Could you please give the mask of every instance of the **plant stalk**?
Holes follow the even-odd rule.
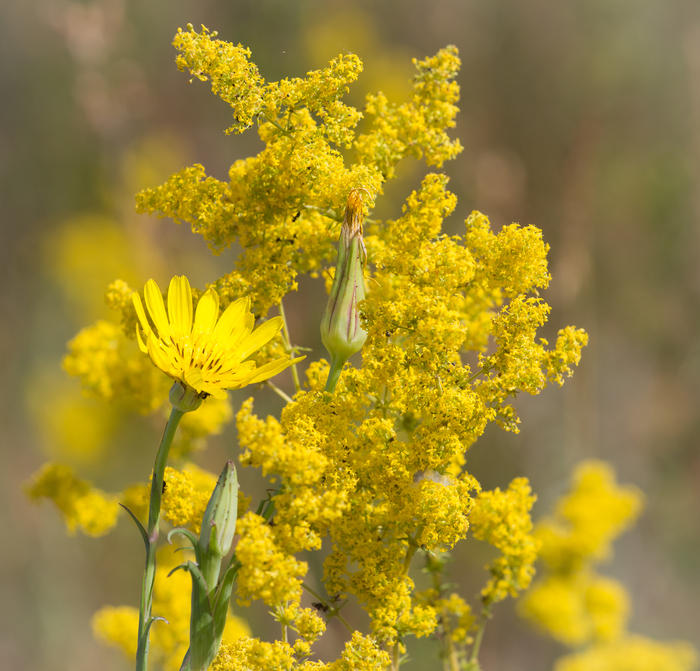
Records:
[[[286,348],[290,356],[295,353],[295,351],[291,343],[287,320],[282,302],[280,299],[279,307],[280,314],[283,320],[283,338],[285,341]],[[292,364],[291,369],[294,385],[297,392],[301,390],[301,385],[296,364]]]
[[[154,584],[156,569],[156,552],[159,533],[160,512],[163,489],[164,472],[169,452],[175,432],[184,412],[173,407],[169,418],[156,456],[151,487],[147,533],[148,537],[148,545],[143,580],[139,618],[138,637],[138,644],[136,660],[136,671],[146,671],[149,648],[149,635]]]

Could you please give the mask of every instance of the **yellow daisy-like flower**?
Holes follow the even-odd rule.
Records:
[[[219,319],[219,296],[211,287],[200,298],[193,319],[193,300],[190,284],[186,277],[175,276],[170,283],[167,299],[167,313],[160,289],[154,280],[148,280],[144,290],[145,302],[154,328],[152,328],[138,292],[134,292],[133,301],[140,324],[135,327],[140,350],[149,355],[156,366],[187,388],[193,389],[200,398],[210,395],[220,399],[226,399],[226,390],[240,388],[247,385],[267,380],[301,359],[277,359],[257,369],[255,362],[246,360],[276,336],[283,326],[282,317],[274,317],[253,331],[254,317],[250,310],[250,297],[242,298],[229,305]]]

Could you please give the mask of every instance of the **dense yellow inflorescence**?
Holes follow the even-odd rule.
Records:
[[[697,668],[699,657],[693,646],[684,642],[661,643],[627,632],[627,622],[631,609],[629,597],[623,585],[617,581],[600,575],[595,570],[598,565],[612,556],[612,541],[636,521],[643,505],[643,495],[635,487],[617,485],[612,467],[601,461],[586,461],[579,464],[574,473],[570,492],[558,501],[553,515],[539,522],[534,533],[542,545],[540,555],[545,567],[544,576],[538,580],[519,604],[520,614],[555,639],[576,649],[575,653],[560,658],[555,665],[555,671],[690,671]]]
[[[493,491],[482,492],[477,498],[475,508],[470,518],[474,538],[487,541],[502,553],[489,567],[492,576],[482,593],[482,599],[486,605],[503,600],[509,595],[515,597],[530,585],[534,572],[534,565],[540,544],[531,536],[532,524],[529,513],[535,500],[531,493],[531,488],[525,478],[518,478],[512,482],[507,490],[503,492],[498,488]]]
[[[634,487],[617,485],[611,468],[603,462],[589,461],[579,464],[574,474],[572,491],[557,503],[554,515],[539,522],[535,534],[541,545],[540,556],[546,569],[544,578],[538,581],[520,604],[522,614],[562,642],[574,646],[595,641],[609,641],[619,638],[625,630],[630,608],[626,592],[618,582],[598,575],[594,568],[611,555],[611,542],[635,521],[643,504],[642,494]]]
[[[30,498],[34,500],[46,498],[54,502],[62,517],[69,533],[73,534],[78,528],[88,536],[98,537],[110,532],[116,524],[119,510],[117,497],[106,493],[94,487],[88,482],[80,479],[68,465],[47,463],[34,476],[32,482],[27,484],[26,491]]]
[[[553,671],[692,671],[697,668],[699,660],[697,652],[688,642],[672,642],[662,643],[639,636],[628,635],[610,643],[599,645],[580,653],[573,654],[558,660]]]

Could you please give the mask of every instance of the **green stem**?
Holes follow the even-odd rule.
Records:
[[[281,299],[280,299],[279,307],[280,315],[283,320],[283,337],[285,341],[285,346],[290,356],[296,352],[291,344],[287,320]],[[298,372],[296,364],[292,364],[291,369],[296,392],[301,391],[301,387]]]
[[[478,661],[478,656],[486,623],[489,617],[490,609],[490,605],[488,605],[483,608],[480,618],[480,624],[476,634],[469,662],[473,664]]]
[[[282,398],[288,403],[292,403],[293,399],[290,397],[282,390],[274,384],[269,380],[264,383],[269,387],[278,395]]]
[[[258,115],[260,121],[261,119],[263,122],[268,122],[280,131],[283,135],[287,137],[291,137],[290,132],[282,127],[275,119],[270,118],[263,114]]]
[[[156,568],[156,552],[159,533],[160,510],[161,504],[165,466],[174,435],[180,420],[185,413],[173,407],[164,432],[156,457],[151,486],[148,527],[147,531],[148,539],[148,545],[143,580],[139,618],[138,637],[138,645],[136,661],[136,671],[146,671],[149,648],[149,629],[153,597],[153,590]]]
[[[392,671],[398,671],[400,664],[400,657],[399,646],[398,642],[392,646],[391,657],[391,667]]]
[[[338,382],[345,363],[347,359],[341,359],[335,355],[331,355],[331,359],[330,368],[327,381],[325,388],[325,392],[333,393]]]
[[[444,671],[459,671],[459,664],[456,650],[451,636],[452,630],[449,612],[444,608],[439,614],[439,621],[443,629],[442,644],[444,648],[444,660],[443,665]],[[441,599],[443,594],[442,575],[442,568],[432,571],[432,585],[438,599]]]
[[[491,366],[487,366],[489,367],[481,368],[473,375],[467,380],[467,384],[469,384],[479,376],[488,372],[491,370]]]
[[[403,576],[407,576],[409,572],[411,562],[413,557],[419,546],[415,540],[420,534],[423,527],[419,527],[416,531],[415,536],[410,538],[403,565]],[[391,648],[391,656],[392,654],[391,667],[392,671],[398,671],[401,661],[399,647],[399,641],[396,641]]]
[[[344,618],[340,613],[339,609],[332,606],[322,597],[305,583],[302,582],[302,587],[318,600],[326,609],[329,617],[337,617],[342,624],[352,633],[355,631]]]

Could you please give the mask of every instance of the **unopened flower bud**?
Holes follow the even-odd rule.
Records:
[[[202,521],[200,539],[200,546],[205,553],[209,553],[219,557],[225,556],[230,550],[235,532],[237,519],[238,486],[236,470],[232,461],[228,461],[221,474],[207,506]]]
[[[366,253],[363,237],[363,204],[359,190],[353,190],[348,197],[344,220],[341,230],[335,275],[326,309],[321,325],[322,342],[331,356],[331,367],[325,391],[333,391],[339,378],[343,365],[351,355],[361,350],[367,337],[360,321],[357,304],[365,298],[364,277],[363,273],[366,262]]]

